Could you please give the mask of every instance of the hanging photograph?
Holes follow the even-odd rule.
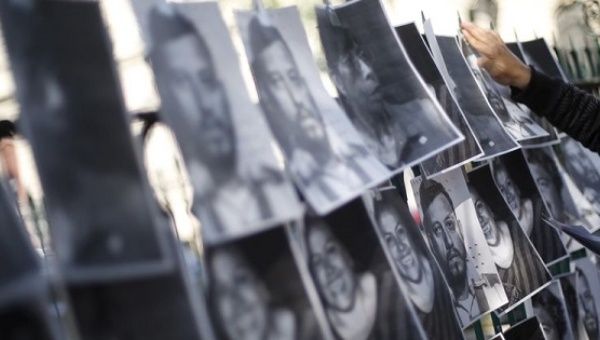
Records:
[[[600,338],[600,321],[599,317],[600,305],[600,284],[597,269],[589,258],[585,257],[574,261],[575,265],[576,280],[576,289],[579,307],[578,311],[577,332],[581,339],[591,340]]]
[[[362,201],[355,200],[323,219],[316,217],[307,217],[304,224],[294,230],[293,239],[303,251],[298,260],[307,265],[325,311],[326,317],[336,339],[427,339],[412,305],[399,285],[383,251]]]
[[[506,131],[517,141],[523,141],[548,136],[547,132],[531,118],[532,113],[511,99],[511,91],[509,87],[501,85],[494,80],[489,74],[478,65],[479,56],[465,40],[461,34],[458,39],[463,54],[468,63],[478,85],[484,94],[489,104],[503,124]]]
[[[550,265],[567,257],[566,250],[557,231],[543,221],[543,216],[549,213],[541,197],[524,157],[522,151],[516,151],[490,161],[494,181],[508,206],[517,219],[522,229],[529,238],[546,265]]]
[[[302,212],[298,199],[290,180],[284,173],[284,166],[277,158],[272,147],[273,138],[259,108],[251,102],[242,77],[237,55],[217,3],[213,2],[164,3],[160,1],[137,16],[146,16],[150,63],[153,69],[162,104],[160,115],[173,131],[178,142],[194,192],[192,210],[202,223],[202,235],[205,243],[213,244],[253,233],[299,217]]]
[[[578,332],[579,311],[578,298],[576,288],[576,278],[577,274],[574,272],[569,272],[568,274],[560,276],[558,279],[560,284],[565,302],[569,324],[571,329],[573,333],[574,339],[581,339],[581,338]]]
[[[556,128],[551,124],[544,118],[539,116],[533,112],[530,116],[533,120],[537,122],[549,135],[544,137],[540,137],[533,139],[522,141],[519,143],[524,147],[539,147],[556,144],[560,142]],[[529,63],[525,56],[520,42],[509,42],[506,44],[510,51],[518,58],[525,63]],[[530,111],[529,109],[521,105],[521,108],[526,109]]]
[[[485,154],[483,158],[489,159],[519,148],[519,144],[506,132],[501,122],[492,109],[482,90],[478,85],[467,60],[463,56],[459,42],[455,36],[435,36],[431,21],[427,20],[424,25],[426,36],[436,64],[441,71],[447,84],[454,84],[450,88],[470,125]]]
[[[463,339],[461,323],[456,312],[457,304],[436,261],[425,242],[419,228],[413,219],[406,204],[397,192],[393,189],[375,189],[362,196],[384,251],[395,275],[420,319],[427,337],[432,340],[450,339]]]
[[[296,264],[284,228],[280,227],[246,238],[211,248],[207,251],[206,262],[208,281],[206,294],[214,321],[218,339],[236,340],[241,339],[323,339],[327,333],[326,324],[314,310],[322,307],[312,305],[317,301],[312,301],[301,276],[301,272]]]
[[[418,177],[411,181],[417,204],[422,217],[422,232],[439,264],[451,290],[457,300],[457,311],[464,327],[477,320],[483,315],[504,306],[509,302],[482,229],[477,218],[474,204],[471,198],[461,168],[429,179]]]
[[[450,85],[446,83],[431,54],[422,36],[414,23],[396,27],[396,32],[405,47],[410,59],[430,90],[435,94],[436,98],[450,119],[465,137],[463,141],[456,145],[448,149],[421,163],[421,169],[423,174],[427,177],[433,176],[444,171],[448,171],[461,166],[478,158],[484,155],[484,154],[477,140],[474,136],[473,132],[454,96],[454,92],[449,89]]]
[[[314,211],[321,215],[328,213],[360,195],[362,191],[388,179],[392,174],[368,149],[340,106],[328,93],[323,84],[296,6],[278,9],[254,11],[236,11],[236,19],[250,64],[261,104],[270,127],[286,159],[288,169],[299,190]]]
[[[26,7],[3,1],[2,6],[2,28],[17,89],[17,97],[21,110],[19,125],[27,139],[31,144],[44,195],[44,201],[55,253],[67,281],[105,280],[160,273],[172,267],[172,257],[165,252],[166,242],[159,232],[159,213],[133,142],[108,34],[98,2],[44,1]]]
[[[548,210],[553,218],[560,222],[568,224],[578,224],[581,220],[573,199],[564,181],[558,166],[552,147],[546,147],[544,148],[535,148],[523,150],[524,155],[531,174],[535,182],[543,200]]]
[[[346,112],[371,151],[378,156],[380,161],[396,172],[425,160],[461,141],[463,137],[429,91],[409,59],[403,46],[388,21],[381,0],[359,0],[333,7],[317,6],[318,26],[330,74]],[[340,22],[332,22],[332,15]]]
[[[532,308],[530,317],[536,316],[542,327],[546,340],[575,340],[571,327],[568,314],[568,309],[566,305],[564,295],[562,291],[560,282],[556,279],[550,286],[531,297],[531,304]]]
[[[550,77],[565,80],[563,81],[568,81],[567,77],[546,42],[543,38],[539,38],[529,41],[521,42],[522,49],[524,57],[528,65],[532,65],[536,70]]]
[[[542,288],[551,280],[551,276],[537,252],[498,190],[495,186],[490,167],[486,165],[468,173],[468,185],[475,207],[476,215],[483,232],[506,293],[509,303],[502,312],[505,313]]]
[[[555,146],[556,155],[562,167],[572,179],[575,185],[579,191],[589,203],[595,214],[600,214],[600,174],[588,152],[579,142],[569,137],[564,137],[561,141],[560,145]]]

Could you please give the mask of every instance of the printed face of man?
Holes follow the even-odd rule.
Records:
[[[245,339],[260,340],[266,337],[268,321],[268,308],[264,300],[265,288],[255,275],[236,253],[221,250],[215,253],[211,261],[211,268],[214,279],[213,283],[216,291],[216,307],[224,324],[225,331],[231,339]]]
[[[518,217],[520,217],[522,213],[521,210],[521,201],[519,196],[519,192],[512,180],[508,175],[503,165],[499,165],[494,168],[495,179],[499,189],[509,206],[512,212]]]
[[[536,305],[534,308],[534,312],[538,319],[541,325],[544,332],[545,338],[547,340],[560,340],[561,338],[560,334],[558,330],[555,322],[550,313],[542,306]]]
[[[266,78],[258,80],[266,82],[261,87],[266,98],[267,104],[278,114],[284,114],[289,122],[294,122],[299,125],[306,137],[315,141],[320,141],[326,139],[326,133],[323,125],[317,114],[317,110],[314,100],[309,91],[308,87],[287,47],[282,41],[275,41],[262,51],[257,60],[260,64],[264,72],[262,76]]]
[[[466,264],[466,252],[457,218],[448,199],[442,194],[438,194],[432,202],[426,209],[424,219],[428,237],[435,255],[451,283],[459,283],[466,280],[467,271]]]
[[[337,69],[341,82],[340,87],[346,91],[346,95],[356,102],[361,109],[365,110],[365,114],[376,112],[382,110],[382,97],[379,88],[379,81],[371,68],[363,59],[356,50],[348,52],[351,54],[340,59],[337,65]]]
[[[411,282],[417,283],[421,281],[423,274],[420,259],[417,253],[414,245],[404,225],[394,212],[387,210],[383,210],[379,217],[379,224],[385,241],[394,261],[395,265],[398,269],[402,277]]]
[[[579,302],[583,310],[583,323],[587,333],[594,336],[598,335],[599,328],[598,327],[598,323],[596,306],[594,298],[590,288],[589,283],[585,275],[580,274],[577,278],[577,290],[579,297]]]
[[[187,34],[168,43],[164,49],[164,58],[170,73],[170,82],[171,92],[189,123],[196,133],[193,137],[198,139],[198,143],[202,146],[205,157],[216,161],[232,158],[235,151],[233,126],[225,92],[213,68],[208,51],[199,38],[193,34]]]
[[[323,297],[326,303],[328,308],[344,311],[350,310],[353,307],[357,291],[357,284],[348,255],[345,250],[324,225],[319,225],[309,229],[308,234],[309,264],[314,275],[317,286]]]
[[[561,195],[560,191],[549,172],[540,164],[534,163],[532,165],[533,169],[532,173],[534,173],[536,182],[540,191],[540,193],[544,200],[547,204],[550,211],[555,218],[559,218],[562,214],[563,207]]]

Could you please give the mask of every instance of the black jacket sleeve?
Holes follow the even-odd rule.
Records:
[[[535,113],[546,118],[549,122],[575,139],[579,141],[588,148],[596,152],[600,152],[600,101],[596,97],[558,79],[549,78],[531,67],[532,75],[530,83],[524,91],[512,87],[512,95],[515,100],[526,105]]]

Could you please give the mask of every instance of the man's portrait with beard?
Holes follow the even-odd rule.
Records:
[[[321,214],[327,213],[376,180],[381,174],[387,176],[388,171],[368,150],[346,117],[335,120],[341,124],[331,122],[336,114],[342,116],[343,112],[331,97],[324,97],[318,93],[317,87],[321,87],[320,78],[315,77],[316,71],[305,34],[296,8],[289,7],[260,13],[252,12],[240,12],[236,13],[260,101],[272,131],[285,156],[288,168],[299,189],[314,210]],[[353,130],[340,133],[342,120],[348,124],[347,128]],[[349,135],[356,135],[356,140],[350,140]]]
[[[600,214],[600,173],[594,164],[589,155],[581,144],[573,139],[565,137],[557,148],[560,156],[559,159],[563,167],[573,180],[579,190],[592,206],[595,213]]]
[[[257,235],[209,248],[206,255],[207,275],[207,296],[211,313],[219,339],[239,340],[285,340],[313,338],[323,338],[323,332],[318,322],[289,246],[285,232],[281,227]]]
[[[397,26],[395,29],[405,48],[410,59],[419,73],[423,78],[450,119],[457,127],[461,133],[465,138],[462,142],[452,147],[421,163],[422,172],[428,177],[430,177],[449,168],[455,168],[467,162],[483,155],[483,153],[480,147],[457,102],[453,92],[449,87],[454,84],[447,85],[440,70],[436,66],[434,59],[422,36],[414,23],[410,23],[402,26]]]
[[[375,191],[364,196],[365,202],[370,211],[382,245],[402,286],[419,317],[422,325],[429,339],[463,339],[461,324],[456,314],[455,303],[437,263],[430,252],[406,205],[395,190]]]
[[[569,319],[567,313],[567,309],[559,281],[554,281],[549,287],[532,296],[531,301],[533,309],[533,313],[538,319],[542,327],[546,340],[576,340],[571,329]]]
[[[498,190],[494,190],[494,183],[489,167],[485,166],[468,173],[469,186],[477,217],[496,266],[509,301],[504,311],[516,305],[550,281],[551,277],[539,255],[522,229]]]
[[[379,156],[380,161],[392,169],[396,169],[419,162],[450,146],[460,142],[461,136],[452,121],[448,119],[433,97],[427,90],[423,81],[410,61],[395,33],[390,27],[380,2],[371,0],[364,0],[338,7],[317,7],[318,25],[330,75],[349,116],[375,154]],[[335,12],[341,24],[333,24],[331,20],[331,12]]]
[[[500,193],[521,227],[532,243],[546,265],[564,258],[567,254],[564,246],[557,231],[543,222],[543,215],[548,213],[529,170],[521,151],[516,151],[501,157],[497,158],[490,162],[494,182]]]
[[[588,258],[584,258],[576,262],[576,290],[578,298],[579,308],[579,315],[578,328],[580,337],[585,334],[589,340],[600,338],[599,320],[598,313],[600,286],[598,283],[598,273],[593,263]]]
[[[412,307],[400,288],[382,249],[362,201],[354,200],[347,206],[335,212],[324,220],[310,217],[306,219],[306,228],[303,233],[308,265],[327,318],[337,339],[382,339],[421,338],[424,334]]]
[[[507,300],[490,254],[485,254],[487,247],[477,246],[477,241],[479,231],[470,229],[477,227],[477,221],[461,221],[457,216],[455,205],[447,189],[438,180],[424,179],[418,186],[418,199],[422,215],[423,232],[444,274],[450,288],[454,294],[457,304],[456,310],[465,327],[482,314],[506,304]],[[459,183],[451,183],[452,191],[457,192],[462,190]],[[450,176],[463,176],[460,170],[447,177],[456,180]],[[464,228],[462,223],[469,223]],[[465,232],[470,234],[465,238]],[[468,192],[465,185],[466,197]]]
[[[285,178],[268,141],[255,138],[256,148],[262,143],[262,151],[268,156],[252,158],[243,153],[248,150],[248,131],[254,129],[258,135],[261,129],[265,129],[258,121],[240,126],[244,121],[243,115],[257,113],[246,94],[232,95],[237,85],[231,85],[242,79],[240,71],[230,68],[237,61],[233,46],[217,5],[213,3],[195,4],[170,4],[153,5],[148,14],[148,29],[151,42],[150,57],[162,103],[161,115],[173,131],[181,149],[194,191],[192,209],[202,223],[204,239],[210,243],[252,232],[289,216],[296,198],[291,185]],[[209,29],[217,35],[222,34],[223,40],[207,33]],[[240,112],[243,101],[248,101],[246,111]]]
[[[528,165],[542,198],[548,209],[552,217],[563,223],[575,222],[579,220],[578,212],[575,209],[575,204],[566,188],[557,165],[553,156],[553,152],[551,148],[542,148],[538,149],[526,149],[523,151]]]

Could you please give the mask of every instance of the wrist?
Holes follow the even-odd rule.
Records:
[[[532,76],[530,67],[522,63],[516,67],[511,86],[522,90],[526,89],[530,82]]]

